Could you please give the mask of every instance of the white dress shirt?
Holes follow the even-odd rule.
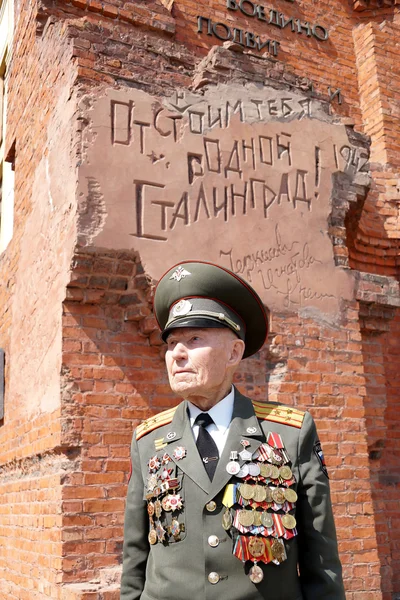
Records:
[[[230,393],[208,411],[202,411],[188,400],[188,405],[190,421],[191,426],[195,440],[197,440],[199,429],[199,425],[194,423],[198,415],[204,412],[208,413],[215,423],[206,428],[215,442],[218,448],[219,454],[221,456],[225,445],[229,430],[229,428],[232,418],[234,402],[234,387],[232,386]]]

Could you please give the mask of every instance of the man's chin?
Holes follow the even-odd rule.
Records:
[[[170,382],[170,387],[175,394],[179,395],[183,398],[186,399],[193,395],[197,393],[199,388],[195,384],[188,382],[181,381],[175,382]]]

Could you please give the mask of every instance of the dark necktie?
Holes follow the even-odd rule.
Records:
[[[219,454],[217,446],[211,435],[207,430],[206,427],[214,423],[214,422],[208,413],[200,413],[194,422],[199,426],[199,431],[196,444],[204,465],[206,471],[211,481],[214,475],[219,458]]]

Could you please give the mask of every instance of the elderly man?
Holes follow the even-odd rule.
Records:
[[[127,495],[121,600],[257,600],[341,600],[345,599],[329,490],[329,483],[315,426],[310,414],[277,404],[252,401],[238,392],[231,383],[241,360],[259,351],[267,336],[267,315],[260,298],[248,284],[229,271],[213,264],[191,261],[175,266],[162,277],[156,289],[154,305],[156,317],[167,345],[166,364],[172,391],[183,400],[178,406],[147,420],[136,428],[132,445],[132,472]]]

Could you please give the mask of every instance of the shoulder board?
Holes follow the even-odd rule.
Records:
[[[138,440],[145,435],[150,432],[164,425],[171,423],[177,407],[174,407],[147,419],[143,423],[139,424],[136,430],[136,440]]]
[[[256,416],[261,419],[278,423],[298,428],[301,428],[305,414],[304,412],[291,407],[286,406],[273,403],[259,402],[252,400],[253,405]]]

